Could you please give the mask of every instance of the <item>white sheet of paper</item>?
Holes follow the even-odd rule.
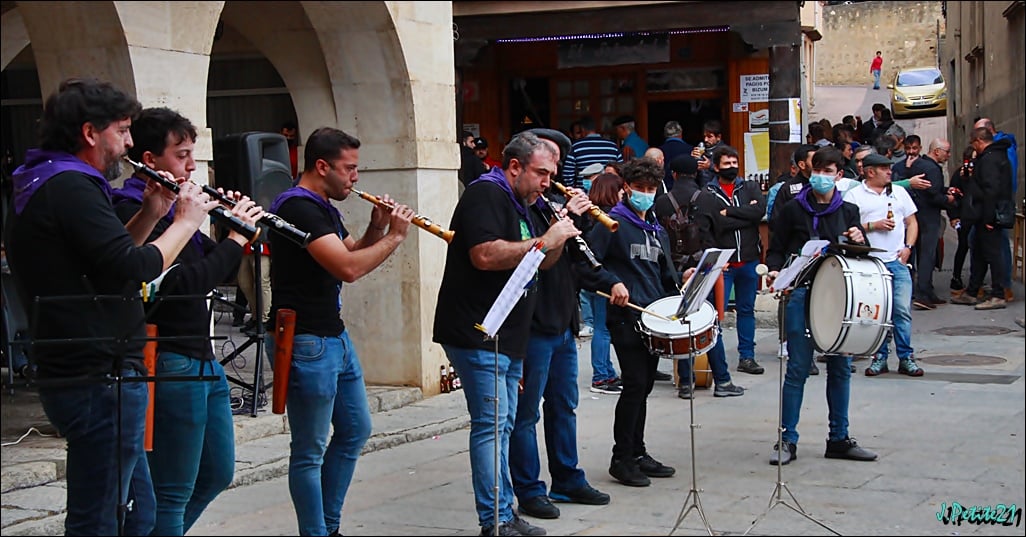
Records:
[[[794,281],[813,260],[820,255],[824,247],[831,243],[825,240],[810,240],[803,245],[800,256],[796,258],[786,267],[779,271],[778,275],[771,286],[771,292],[789,289],[792,285]]]
[[[532,248],[522,259],[496,299],[493,303],[481,325],[486,335],[494,338],[501,326],[524,293],[524,289],[534,276],[545,255],[539,248]]]

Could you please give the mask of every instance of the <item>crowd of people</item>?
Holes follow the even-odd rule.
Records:
[[[578,460],[576,409],[579,404],[577,339],[591,335],[591,391],[616,396],[608,474],[624,486],[643,487],[677,472],[650,452],[645,442],[648,399],[657,381],[673,377],[658,370],[662,356],[642,334],[639,308],[680,293],[694,273],[704,250],[732,250],[722,273],[724,295],[733,297],[738,344],[728,355],[719,329],[706,352],[717,398],[745,395],[730,373],[764,374],[755,352],[755,300],[763,261],[771,283],[810,239],[824,239],[866,246],[891,275],[893,305],[887,339],[864,371],[868,377],[887,373],[892,338],[900,374],[922,376],[911,346],[911,309],[932,310],[942,303],[932,284],[945,211],[960,237],[950,301],[983,310],[1005,307],[1008,296],[1007,214],[1015,188],[1015,141],[984,117],[975,124],[958,174],[945,186],[943,170],[952,148],[945,139],[924,141],[895,124],[880,104],[869,123],[850,115],[837,125],[810,124],[808,143],[794,151],[791,170],[769,189],[739,174],[741,156],[724,139],[720,121],[707,121],[697,147],[683,140],[680,122],[666,122],[662,147],[649,147],[629,116],[616,119],[610,139],[599,134],[591,117],[581,118],[567,133],[542,127],[516,133],[492,161],[487,140],[464,133],[460,174],[463,189],[454,213],[431,334],[459,376],[471,421],[468,450],[477,521],[483,535],[546,535],[545,530],[522,518],[553,519],[562,515],[556,503],[604,505],[611,496],[593,487]],[[45,102],[40,144],[13,175],[16,194],[6,247],[20,296],[54,301],[41,309],[38,336],[66,341],[84,338],[97,343],[43,345],[35,355],[42,408],[67,442],[67,533],[183,535],[233,478],[234,440],[227,381],[209,346],[208,292],[237,273],[252,240],[242,230],[256,225],[266,210],[238,191],[213,196],[191,181],[197,130],[189,119],[168,108],[147,108],[113,85],[90,79],[68,79]],[[336,128],[321,127],[308,136],[295,182],[265,209],[310,234],[305,248],[275,233],[269,236],[270,280],[267,320],[286,310],[296,313],[286,402],[291,440],[287,480],[301,535],[339,535],[345,498],[372,425],[360,359],[346,327],[341,288],[372,273],[405,242],[414,211],[386,196],[371,209],[369,223],[357,239],[333,203],[350,197],[358,180],[360,140]],[[797,459],[798,426],[806,379],[818,372],[806,314],[808,281],[790,289],[784,311],[787,367],[782,394],[781,438],[768,463],[789,464]],[[849,434],[848,412],[854,355],[825,354],[829,427],[824,457],[860,461],[876,459]],[[541,250],[543,259],[492,340],[477,328],[528,251]],[[157,345],[153,452],[143,451],[148,393],[143,356],[147,322],[170,339]],[[223,198],[234,201],[227,217],[239,225],[217,242],[198,230]],[[679,398],[697,396],[691,360],[676,360]],[[110,187],[126,155],[142,166],[116,191]],[[285,343],[273,332],[266,340],[268,356]],[[538,434],[544,434],[548,476],[543,475]],[[760,236],[763,221],[771,227],[768,249]],[[960,283],[965,257],[970,259],[968,284]]]

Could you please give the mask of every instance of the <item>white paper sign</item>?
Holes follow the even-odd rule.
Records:
[[[478,328],[490,337],[495,337],[501,326],[524,293],[527,285],[532,279],[545,256],[539,247],[534,247],[529,250],[522,259],[487,313],[485,318]]]
[[[768,102],[769,98],[769,74],[760,74],[758,75],[740,75],[740,84],[741,93],[740,101],[743,103],[756,102]]]

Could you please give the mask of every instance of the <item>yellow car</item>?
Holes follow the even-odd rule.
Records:
[[[942,115],[946,114],[947,100],[947,90],[945,81],[940,70],[932,67],[924,67],[899,70],[893,84],[889,84],[887,88],[892,90],[891,105],[892,114],[895,118],[911,114],[926,113]]]

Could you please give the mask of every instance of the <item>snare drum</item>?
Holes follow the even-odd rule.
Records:
[[[819,352],[834,354],[872,355],[880,349],[891,326],[892,292],[892,275],[883,262],[874,257],[856,258],[831,255],[825,257],[814,276],[808,296],[807,319],[812,341]]]
[[[638,330],[646,347],[654,354],[666,359],[689,359],[693,352],[696,356],[707,352],[715,345],[719,332],[716,322],[717,316],[713,305],[705,300],[697,312],[693,314],[687,319],[690,324],[662,319],[648,313],[642,313],[638,326]],[[681,296],[670,296],[654,302],[645,308],[667,318],[675,315],[681,300]]]

